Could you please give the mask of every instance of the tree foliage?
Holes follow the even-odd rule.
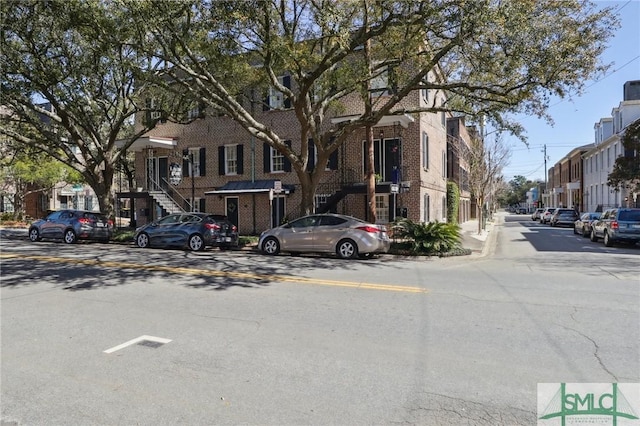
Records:
[[[253,135],[283,153],[291,163],[302,185],[303,211],[309,211],[329,157],[355,130],[376,124],[386,114],[450,111],[487,118],[499,127],[521,135],[521,126],[504,118],[506,112],[524,112],[549,118],[546,113],[550,97],[581,93],[585,82],[607,70],[599,59],[617,23],[610,9],[596,10],[594,4],[581,0],[555,0],[498,2],[458,0],[410,1],[249,0],[241,1],[68,0],[2,2],[2,53],[0,64],[3,104],[13,112],[3,120],[20,121],[36,128],[36,135],[17,134],[3,124],[0,132],[39,149],[80,172],[98,196],[101,209],[112,211],[111,189],[114,167],[126,147],[156,123],[150,122],[123,136],[134,115],[152,109],[135,95],[155,91],[148,83],[152,76],[165,118],[184,119],[180,112],[194,103],[226,114]],[[252,112],[260,103],[259,93],[268,87],[277,88],[291,104],[300,125],[301,151],[292,151],[269,122],[258,122]],[[341,113],[340,100],[356,95],[368,106],[360,116],[335,126],[327,119]],[[402,100],[420,88],[448,94],[446,104],[433,103],[409,110]],[[371,96],[372,81],[385,76],[393,85],[391,96]],[[313,171],[307,171],[309,139],[316,145],[317,161]],[[286,72],[294,80],[289,88],[277,78]],[[361,54],[365,45],[371,46],[371,55]],[[163,68],[163,74],[151,74],[154,68]]]
[[[0,61],[2,104],[5,110],[0,123],[0,133],[20,144],[46,154],[77,171],[95,191],[101,210],[111,213],[113,208],[112,190],[114,167],[129,145],[149,128],[142,127],[137,133],[132,131],[134,116],[148,107],[136,97],[136,92],[144,88],[144,78],[149,67],[149,57],[140,54],[140,49],[132,43],[134,39],[133,28],[125,9],[113,2],[91,1],[58,1],[21,0],[0,3],[2,18],[2,53]],[[122,137],[122,144],[116,143]]]
[[[619,190],[624,187],[628,188],[632,192],[640,192],[640,120],[636,120],[625,129],[621,139],[623,150],[623,155],[617,158],[614,164],[613,170],[608,177],[608,185]]]
[[[256,138],[269,144],[287,157],[301,182],[304,212],[312,208],[315,189],[322,176],[328,158],[354,131],[375,125],[383,115],[449,111],[476,117],[481,115],[500,128],[522,135],[521,126],[504,118],[506,112],[523,112],[547,118],[550,97],[581,93],[585,82],[607,70],[598,60],[617,23],[610,9],[596,10],[594,4],[583,0],[506,2],[447,0],[422,2],[402,1],[253,0],[204,2],[200,1],[163,2],[137,1],[127,2],[144,35],[155,43],[149,51],[172,78],[163,80],[167,86],[180,81],[182,90],[211,109],[224,112]],[[273,86],[290,102],[300,125],[301,150],[293,151],[268,121],[258,121],[252,112],[261,102],[260,91]],[[327,118],[341,114],[340,101],[349,96],[357,96],[364,104],[363,112],[352,120],[331,126]],[[443,104],[433,101],[418,108],[410,107],[402,100],[419,89],[446,93],[448,101]],[[372,83],[383,76],[389,78],[391,96],[371,96]],[[307,171],[309,139],[316,145],[317,163],[311,172]],[[289,87],[277,78],[285,73],[291,75],[292,83]]]

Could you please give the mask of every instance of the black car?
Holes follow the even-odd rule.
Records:
[[[554,212],[549,221],[551,226],[565,226],[574,227],[575,222],[579,217],[578,212],[573,209],[558,208]]]
[[[106,242],[110,240],[113,232],[113,222],[103,213],[91,211],[68,209],[52,212],[43,219],[36,220],[30,225],[28,233],[29,239],[34,242],[44,239],[60,239],[69,244],[75,243],[79,240],[96,240]]]
[[[223,250],[238,246],[239,238],[237,228],[226,216],[194,212],[187,213],[170,214],[158,220],[145,225],[137,229],[134,238],[136,245],[141,248],[154,247],[186,247],[194,251],[203,251],[207,246],[218,247]]]
[[[574,234],[579,234],[585,237],[590,236],[592,223],[600,218],[601,213],[593,212],[586,212],[581,215],[580,218],[575,221],[574,226]]]

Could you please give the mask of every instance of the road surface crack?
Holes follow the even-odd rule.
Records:
[[[558,325],[566,329],[574,332],[578,334],[591,342],[594,346],[594,350],[593,354],[603,370],[607,373],[613,378],[616,383],[620,381],[616,375],[608,369],[602,360],[599,354],[599,350],[600,350],[599,346],[596,341],[583,333],[579,331],[572,328],[557,324]]]

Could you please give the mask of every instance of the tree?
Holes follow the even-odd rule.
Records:
[[[112,191],[114,168],[133,141],[154,125],[154,121],[147,121],[133,133],[133,119],[137,113],[148,111],[150,107],[136,97],[136,93],[145,90],[145,78],[150,70],[149,59],[132,46],[133,28],[125,9],[114,2],[90,1],[58,1],[21,0],[1,3],[2,54],[0,58],[1,102],[6,112],[0,120],[0,133],[20,144],[55,159],[77,171],[96,193],[101,211],[113,213],[114,200]]]
[[[621,139],[624,151],[623,155],[617,158],[614,164],[613,171],[609,174],[607,184],[611,187],[619,190],[623,187],[627,188],[632,192],[640,193],[640,120],[636,120],[625,129]]]
[[[491,199],[495,191],[502,187],[502,184],[498,185],[495,183],[500,176],[502,170],[508,163],[510,156],[510,151],[503,143],[499,135],[494,139],[488,143],[476,134],[472,136],[466,156],[469,166],[469,182],[472,196],[476,198],[476,210],[478,221],[478,233],[481,233],[483,224],[485,219],[484,215],[485,203],[488,198]]]
[[[78,182],[82,179],[78,173],[56,160],[41,152],[36,151],[28,146],[14,145],[9,141],[4,141],[0,147],[0,175],[1,181],[0,194],[11,196],[15,214],[19,219],[25,216],[25,207],[24,200],[30,193],[46,193],[61,183],[73,183]]]
[[[313,207],[313,197],[330,155],[340,147],[355,130],[370,128],[386,115],[450,111],[475,117],[482,115],[497,127],[523,136],[521,125],[504,118],[506,112],[524,112],[550,119],[546,112],[551,95],[564,96],[581,92],[585,82],[604,72],[608,68],[598,60],[618,22],[610,9],[596,10],[594,4],[581,0],[521,2],[517,1],[501,2],[454,0],[421,2],[401,1],[256,0],[207,2],[193,0],[177,2],[132,1],[127,3],[142,36],[139,41],[165,70],[168,77],[158,81],[166,91],[181,87],[180,96],[186,94],[211,109],[225,114],[240,124],[250,134],[281,152],[290,162],[301,184],[302,200],[301,213],[309,213]],[[255,94],[271,87],[281,93],[294,112],[300,127],[300,151],[293,151],[268,122],[259,122],[251,112],[263,99]],[[448,102],[409,109],[402,102],[408,95],[420,89],[447,93]],[[361,112],[351,120],[333,126],[328,119],[341,113],[340,101],[356,96],[363,105]],[[317,161],[313,170],[307,171],[309,140],[315,145]],[[379,80],[387,80],[388,96],[372,96]],[[284,84],[283,74],[291,78],[291,84]],[[375,181],[369,172],[369,186]]]

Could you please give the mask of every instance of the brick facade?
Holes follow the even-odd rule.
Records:
[[[153,183],[148,177],[168,176],[171,163],[183,165],[183,150],[197,148],[204,167],[202,176],[184,177],[179,184],[170,186],[183,198],[189,200],[193,191],[199,208],[211,213],[226,214],[236,220],[241,234],[258,233],[273,226],[277,216],[280,221],[297,217],[300,213],[301,193],[298,177],[294,171],[271,172],[265,169],[265,146],[262,141],[253,139],[248,132],[228,117],[207,115],[186,125],[171,123],[159,124],[145,136],[176,141],[174,146],[165,147],[158,145],[136,146],[136,179],[143,192],[150,189]],[[374,129],[377,158],[381,159],[378,171],[382,179],[376,190],[377,202],[380,206],[377,222],[388,223],[397,215],[403,215],[414,221],[446,221],[447,148],[446,117],[443,113],[420,113],[400,118],[386,117]],[[345,185],[365,188],[363,156],[366,135],[364,128],[352,133],[347,141],[339,148],[331,170],[326,171],[316,191],[316,196],[330,196]],[[256,120],[266,124],[284,140],[290,140],[294,151],[300,152],[300,127],[292,109],[255,112]],[[255,182],[278,179],[290,193],[280,195],[282,202],[271,201],[268,192],[251,192],[221,193],[216,191],[232,182],[242,183]],[[349,194],[335,206],[335,211],[368,220],[366,191]],[[151,198],[141,197],[136,200],[137,225],[141,225],[166,213]],[[220,147],[236,144],[242,173],[231,175],[221,173]],[[363,104],[354,98],[343,101],[342,117],[359,113]],[[422,92],[416,92],[404,100],[405,105],[425,104],[427,100]],[[391,193],[391,182],[398,178],[399,193]],[[326,119],[325,126],[331,126],[331,119]],[[392,171],[394,165],[399,172]]]

